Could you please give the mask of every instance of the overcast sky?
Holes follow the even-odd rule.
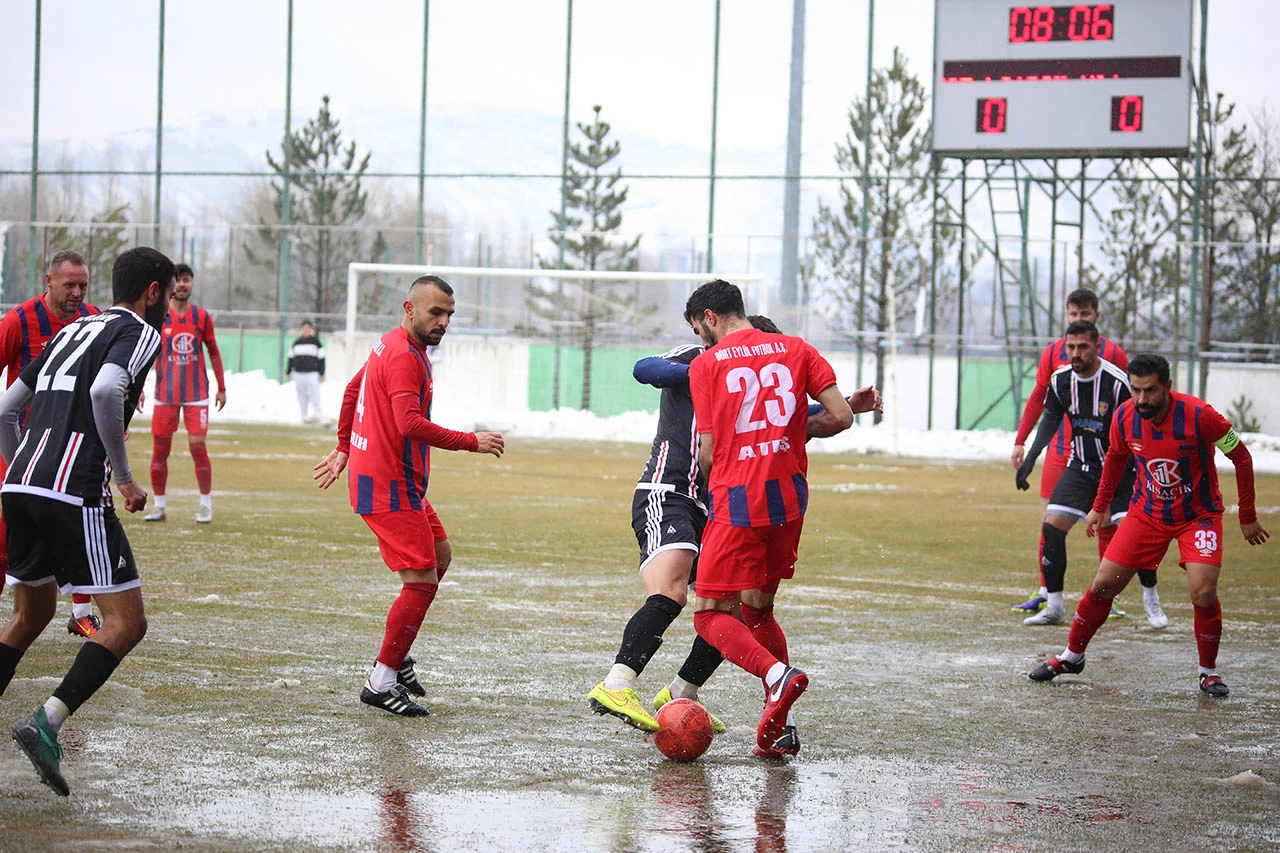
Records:
[[[576,0],[574,4],[572,118],[589,120],[591,105],[601,102],[619,133],[709,146],[714,0]],[[43,0],[40,129],[42,139],[84,141],[119,132],[155,128],[158,0]],[[518,110],[558,116],[563,112],[566,3],[561,0],[437,0],[430,5],[429,114],[440,117]],[[338,0],[295,0],[293,101],[295,127],[314,113],[322,94],[330,95],[350,134],[360,140],[359,112],[401,108],[416,139],[423,23],[421,0],[388,0],[358,5]],[[285,88],[285,0],[168,0],[166,11],[164,118],[169,128],[212,114],[281,114]],[[792,3],[785,0],[722,0],[718,147],[723,151],[785,147]],[[845,110],[864,88],[868,5],[860,0],[808,0],[805,99],[806,172],[829,169],[832,144],[846,131]],[[1246,117],[1274,98],[1275,33],[1280,32],[1280,3],[1273,0],[1215,0],[1209,11],[1209,83],[1239,103]],[[34,0],[0,0],[0,136],[6,143],[31,139]],[[931,78],[933,0],[880,0],[875,9],[875,63],[884,65],[899,45],[922,80]],[[520,128],[495,125],[494,134],[518,133]],[[448,133],[446,124],[432,124],[431,134]],[[25,158],[2,168],[29,168]]]

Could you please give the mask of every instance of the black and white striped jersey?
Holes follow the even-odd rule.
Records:
[[[694,410],[688,382],[688,366],[703,349],[697,345],[681,345],[663,354],[642,359],[635,366],[633,374],[638,381],[661,388],[658,427],[651,448],[651,454],[643,474],[637,484],[637,489],[672,491],[694,500],[701,507],[705,507],[705,482],[698,465],[699,441],[695,425]]]
[[[1091,377],[1082,378],[1068,365],[1058,368],[1051,376],[1046,394],[1044,419],[1056,430],[1063,416],[1070,420],[1072,438],[1068,464],[1084,471],[1100,471],[1109,445],[1110,428],[1112,419],[1120,404],[1131,397],[1126,372],[1105,359],[1098,358],[1099,368]]]
[[[111,506],[110,463],[95,424],[91,388],[103,364],[115,364],[126,370],[130,378],[123,415],[127,427],[161,343],[158,331],[129,309],[116,306],[99,314],[81,318],[63,329],[22,372],[18,380],[34,390],[20,443],[6,475],[2,491],[35,494],[72,504],[94,507]]]

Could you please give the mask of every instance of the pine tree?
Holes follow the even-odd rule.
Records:
[[[639,236],[629,240],[618,236],[622,225],[622,208],[627,200],[628,188],[623,184],[621,167],[608,168],[622,151],[618,140],[609,141],[611,126],[600,118],[602,107],[596,104],[591,124],[575,123],[584,140],[570,145],[565,187],[565,215],[552,210],[553,226],[548,230],[552,241],[562,248],[563,259],[538,257],[542,269],[562,268],[580,270],[635,271],[638,267]],[[591,357],[599,332],[599,325],[621,315],[631,319],[651,313],[657,306],[639,309],[637,297],[621,292],[622,283],[582,280],[576,297],[562,286],[551,288],[530,284],[526,287],[532,312],[551,321],[574,320],[580,332],[583,351],[582,411],[589,410],[591,398]]]
[[[356,141],[344,141],[340,121],[330,112],[330,98],[325,95],[317,115],[309,120],[301,130],[289,134],[282,144],[282,152],[288,153],[290,177],[289,198],[290,244],[293,276],[301,285],[295,292],[292,281],[281,283],[301,296],[294,304],[305,311],[323,314],[336,313],[346,299],[347,263],[358,260],[380,261],[387,243],[379,230],[370,241],[359,229],[365,224],[368,193],[361,182],[370,165],[371,151],[358,156]],[[258,244],[244,246],[251,262],[278,272],[281,245],[284,204],[284,155],[277,159],[270,150],[265,154],[270,167],[279,177],[272,181],[274,221],[259,219]]]
[[[1224,264],[1220,267],[1218,320],[1227,336],[1244,341],[1273,344],[1280,340],[1280,201],[1280,183],[1273,178],[1280,170],[1280,130],[1264,110],[1250,126],[1245,127],[1238,142],[1244,156],[1239,159],[1239,173],[1223,187],[1223,200],[1234,211],[1232,241],[1222,249]]]
[[[927,196],[936,163],[931,161],[927,94],[919,79],[909,71],[904,55],[896,48],[891,67],[874,71],[867,98],[855,101],[848,113],[849,129],[836,147],[835,164],[844,175],[838,187],[839,204],[833,207],[821,201],[813,223],[815,283],[832,302],[846,329],[851,324],[860,334],[874,328],[875,386],[884,388],[891,282],[894,289],[895,320],[903,320],[912,312],[921,274],[929,271],[929,223],[934,215]],[[865,189],[860,182],[864,158],[863,138],[870,129],[870,171],[878,176]],[[864,206],[870,215],[866,244],[861,239],[861,222]],[[940,239],[947,244],[954,237],[948,229],[940,229]]]

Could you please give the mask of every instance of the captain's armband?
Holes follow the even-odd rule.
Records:
[[[1241,441],[1239,435],[1235,432],[1234,428],[1230,428],[1227,433],[1215,442],[1215,445],[1227,455],[1236,449],[1240,445]]]

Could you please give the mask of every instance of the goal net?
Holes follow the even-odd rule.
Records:
[[[624,343],[662,344],[688,339],[690,333],[682,318],[686,298],[698,284],[718,278],[740,285],[749,313],[768,313],[768,292],[761,273],[712,273],[613,271],[367,263],[349,263],[344,348],[348,359],[354,359],[361,350],[356,336],[383,332],[400,320],[403,299],[410,281],[423,275],[436,275],[448,281],[455,291],[456,313],[451,323],[450,334],[534,336],[569,342],[579,337],[588,305],[598,300],[593,333],[597,344]],[[558,308],[537,295],[555,291]]]

